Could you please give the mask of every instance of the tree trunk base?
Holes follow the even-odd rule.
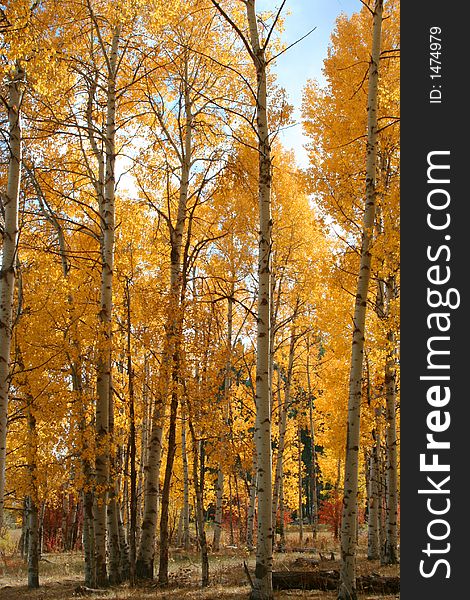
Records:
[[[135,576],[137,580],[153,580],[154,576],[154,568],[153,561],[150,563],[138,559],[136,562],[135,571]]]

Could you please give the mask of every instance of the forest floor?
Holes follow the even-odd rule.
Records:
[[[200,565],[197,553],[174,550],[170,556],[170,586],[161,590],[154,583],[133,588],[124,585],[84,596],[80,588],[83,584],[83,559],[81,553],[56,553],[43,555],[40,565],[40,590],[28,590],[26,584],[27,570],[23,560],[17,556],[0,556],[0,600],[74,600],[80,596],[101,600],[240,600],[248,598],[250,589],[242,562],[246,561],[250,571],[254,571],[255,556],[243,548],[227,547],[220,554],[210,556],[210,587],[200,588]],[[297,552],[294,536],[289,536],[286,553],[274,553],[274,571],[308,570],[313,567],[303,564],[312,558],[319,560],[319,551]],[[361,543],[358,558],[358,575],[377,574],[384,576],[398,576],[400,566],[381,566],[378,561],[368,561]],[[339,552],[338,543],[324,534],[316,546],[322,554],[330,556],[330,552],[334,552],[336,560],[321,561],[315,568],[333,570],[339,568]],[[288,590],[275,592],[275,600],[287,600],[293,598],[307,598],[313,600],[336,600],[336,593],[324,591]],[[357,594],[361,600],[396,600],[400,595]],[[304,546],[309,548],[309,541],[306,537]]]

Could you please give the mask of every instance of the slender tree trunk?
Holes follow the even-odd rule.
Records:
[[[108,68],[105,138],[105,169],[104,194],[100,201],[101,231],[101,267],[100,310],[99,316],[100,324],[100,344],[97,365],[97,395],[95,420],[96,440],[96,455],[95,459],[96,487],[94,512],[95,522],[95,543],[97,582],[98,587],[105,587],[108,583],[106,560],[107,516],[108,492],[110,481],[110,442],[109,438],[110,406],[112,342],[113,288],[115,225],[115,156],[116,106],[116,73],[118,61],[118,49],[120,32],[118,28],[113,35]]]
[[[159,571],[158,580],[160,585],[168,585],[169,543],[169,520],[170,488],[173,465],[176,452],[176,425],[178,406],[178,393],[176,389],[178,382],[174,379],[173,383],[174,387],[172,394],[170,409],[170,419],[168,433],[167,459],[162,494],[160,525],[160,550]],[[179,365],[179,361],[177,361],[174,368],[174,378],[178,378]]]
[[[255,511],[256,500],[257,494],[257,478],[256,455],[253,461],[253,466],[251,479],[249,489],[249,506],[247,520],[247,546],[250,551],[253,549],[254,545],[253,535],[254,531]]]
[[[4,515],[4,501],[6,470],[5,466],[6,456],[7,424],[10,377],[10,354],[12,334],[12,320],[17,257],[19,197],[22,163],[22,147],[21,106],[22,98],[21,87],[24,81],[25,73],[21,68],[17,67],[8,85],[8,94],[7,105],[9,130],[8,135],[9,159],[8,170],[7,189],[1,201],[3,208],[5,225],[4,230],[0,276],[0,531],[2,530]]]
[[[38,505],[37,466],[38,437],[36,423],[36,418],[33,411],[33,397],[28,393],[27,397],[28,399],[27,415],[28,425],[28,461],[29,481],[30,487],[27,502],[28,555],[28,589],[34,589],[39,588],[39,567],[40,545]]]
[[[235,493],[236,499],[237,509],[238,529],[237,542],[239,546],[245,541],[244,526],[244,521],[242,517],[241,501],[240,496],[238,479],[237,475],[237,471],[235,469],[234,475]]]
[[[115,482],[115,475],[117,471],[116,464],[116,455],[113,449],[114,445],[114,407],[113,396],[110,383],[109,400],[109,420],[108,429],[110,441],[109,448],[109,477],[110,483],[108,491],[107,512],[107,539],[108,551],[109,573],[109,583],[112,585],[118,585],[121,581],[121,541],[119,529],[119,513],[117,486]]]
[[[148,459],[145,468],[144,501],[143,517],[138,555],[136,565],[136,577],[139,579],[153,579],[154,569],[155,536],[156,532],[158,510],[159,494],[160,490],[159,481],[162,446],[162,440],[163,428],[161,424],[162,414],[160,405],[154,408],[152,419],[152,427],[148,449]]]
[[[232,485],[231,480],[232,482],[232,476],[230,472],[229,477],[228,485],[229,489],[229,513],[230,535],[230,545],[232,548],[235,544],[233,521],[234,516],[233,513],[233,502]]]
[[[108,549],[109,565],[109,581],[110,585],[118,585],[121,581],[121,542],[119,533],[118,514],[118,506],[115,490],[110,490],[109,495],[107,510]]]
[[[196,514],[198,538],[199,547],[201,555],[201,565],[202,569],[201,578],[201,586],[206,588],[209,584],[209,567],[208,550],[205,529],[204,518],[203,495],[204,459],[204,446],[202,441],[198,443],[192,425],[190,426],[193,444],[193,481],[195,489],[196,501]],[[198,474],[198,462],[199,464],[199,477]]]
[[[228,353],[225,371],[224,390],[225,410],[228,410],[230,399],[231,375],[232,351],[233,310],[234,285],[232,284],[227,309],[227,351]],[[220,548],[220,540],[222,528],[223,510],[224,475],[222,462],[219,461],[217,477],[216,492],[216,506],[214,523],[213,552],[219,552]],[[221,443],[222,448],[224,439],[222,435]]]
[[[386,460],[387,492],[386,515],[386,540],[383,558],[384,564],[398,564],[398,534],[397,529],[398,507],[397,474],[397,443],[396,420],[396,393],[394,352],[393,350],[395,342],[394,334],[391,330],[388,334],[389,350],[386,363],[385,383],[386,387]]]
[[[145,468],[148,463],[148,445],[150,426],[152,420],[149,414],[149,386],[150,372],[148,356],[146,353],[144,359],[144,378],[142,394],[143,414],[141,429],[140,460],[139,464],[137,488],[137,504],[136,559],[137,563],[137,546],[140,546],[144,504],[144,478]]]
[[[337,509],[337,504],[336,502],[339,498],[339,492],[341,480],[341,473],[342,463],[341,459],[338,459],[337,464],[337,475],[334,487],[335,510],[334,521],[334,539],[337,540],[339,539],[340,528],[341,522],[341,511]]]
[[[89,449],[89,441],[87,435],[87,429],[88,431],[85,399],[82,393],[82,379],[81,370],[78,364],[74,364],[72,368],[72,377],[74,390],[80,403],[80,418],[79,431],[82,442],[81,464],[84,480],[83,495],[83,533],[85,572],[85,586],[95,589],[97,585],[96,557],[95,544],[94,491],[94,476],[91,462],[87,456]]]
[[[183,545],[183,509],[181,509],[179,513],[177,529],[177,536],[176,543],[177,547],[182,547]]]
[[[83,495],[84,518],[83,529],[83,538],[85,558],[85,585],[93,589],[96,587],[96,572],[95,549],[95,538],[94,523],[93,506],[94,502],[93,498],[93,494],[90,490],[86,490]]]
[[[135,582],[136,568],[136,542],[137,520],[137,481],[136,458],[136,437],[135,414],[134,381],[134,374],[132,360],[131,312],[131,296],[129,286],[129,281],[127,278],[125,292],[126,296],[127,318],[127,365],[129,400],[129,449],[130,471],[130,492],[129,547],[129,570],[130,582],[133,587]]]
[[[32,496],[27,497],[27,513],[28,545],[27,549],[28,563],[28,589],[38,589],[39,587],[39,520],[37,504]]]
[[[213,552],[220,552],[220,542],[222,529],[223,509],[223,499],[224,479],[224,475],[223,470],[221,465],[219,465],[217,474],[216,493],[216,505],[214,521]]]
[[[264,47],[261,46],[254,0],[246,0],[246,7],[254,64],[256,69],[257,83],[256,113],[257,121],[259,169],[259,246],[258,269],[257,346],[256,381],[256,417],[255,434],[257,454],[258,482],[258,526],[255,575],[250,600],[269,600],[273,597],[272,584],[272,549],[273,545],[272,506],[272,461],[271,438],[271,387],[270,364],[271,310],[271,251],[272,229],[271,206],[271,153],[268,122],[267,85],[267,65]]]
[[[385,481],[382,438],[382,426],[381,419],[382,411],[378,410],[379,416],[377,423],[376,438],[377,436],[376,448],[377,452],[376,456],[377,472],[378,494],[378,524],[379,546],[380,554],[382,559],[385,545],[385,538],[386,540],[385,529],[384,507],[386,488]]]
[[[299,546],[302,547],[303,545],[303,489],[302,482],[303,484],[302,473],[302,450],[301,433],[301,429],[299,426],[298,431],[298,508],[299,530]]]
[[[279,530],[280,538],[278,547],[280,552],[285,552],[286,548],[285,527],[285,516],[284,493],[284,477],[282,472],[281,477],[279,493],[279,515],[280,513],[279,522],[280,520]]]
[[[83,536],[85,571],[85,586],[96,589],[95,537],[93,507],[94,501],[94,479],[92,466],[89,458],[90,446],[87,434],[89,427],[87,421],[87,401],[83,391],[82,355],[78,331],[78,322],[74,313],[75,302],[71,292],[67,298],[70,324],[68,344],[73,348],[72,356],[67,353],[73,390],[75,397],[75,405],[79,407],[78,424],[78,431],[81,442],[81,465],[84,482],[82,490],[83,522],[82,528]],[[42,213],[56,231],[60,250],[63,278],[68,281],[70,266],[63,229],[53,212],[47,209],[42,190],[33,171],[32,180],[37,193]],[[74,514],[69,536],[64,541],[68,550],[74,550],[79,532],[79,522],[80,502],[74,504]],[[68,500],[64,506],[65,513],[68,505]],[[67,515],[65,515],[65,524],[67,527]],[[92,124],[89,116],[88,125]]]
[[[276,460],[275,474],[272,504],[272,519],[273,527],[276,527],[277,516],[283,466],[285,438],[287,427],[287,414],[290,404],[290,392],[294,359],[294,354],[296,334],[295,325],[293,324],[291,332],[287,373],[284,390],[284,401],[282,404],[281,395],[281,378],[278,370],[279,419],[279,438],[277,455]],[[273,546],[275,543],[275,528],[273,534]]]
[[[373,435],[374,439],[374,445],[370,453],[369,460],[369,499],[368,522],[368,560],[376,560],[380,558],[378,527],[379,508],[378,471],[376,436],[374,431]]]
[[[344,485],[343,512],[341,530],[341,555],[340,586],[337,600],[356,600],[356,560],[358,473],[360,436],[360,416],[366,311],[370,277],[371,257],[371,241],[375,218],[376,200],[377,113],[379,65],[381,46],[383,0],[376,0],[373,15],[373,33],[371,59],[369,73],[368,102],[367,158],[366,165],[366,193],[359,272],[353,321],[354,323],[350,373],[347,433]]]
[[[126,538],[126,533],[124,525],[122,509],[121,503],[117,502],[117,518],[119,538],[120,552],[120,578],[121,582],[130,580],[130,565],[129,546],[128,542]]]
[[[309,473],[310,489],[310,523],[312,526],[312,535],[314,540],[316,540],[318,520],[318,513],[316,465],[315,432],[313,414],[313,401],[314,399],[311,385],[310,370],[310,349],[309,340],[307,336],[307,363],[306,367],[307,373],[307,379],[309,402],[309,421],[310,431],[311,453],[311,461]]]
[[[271,439],[271,288],[271,252],[272,230],[271,205],[271,151],[268,118],[267,89],[267,70],[268,64],[265,52],[269,39],[261,44],[256,13],[255,0],[245,0],[245,4],[249,35],[248,40],[216,0],[211,0],[218,10],[237,32],[248,51],[256,71],[256,127],[258,138],[259,179],[258,184],[259,216],[258,292],[257,327],[256,402],[256,414],[255,435],[257,455],[258,483],[258,530],[255,574],[250,599],[255,600],[269,600],[273,597],[272,584],[272,548],[273,544],[272,511],[272,462]]]
[[[62,515],[61,524],[62,546],[62,551],[69,551],[68,542],[68,521],[70,509],[69,506],[69,498],[66,491],[63,486],[62,491],[63,496],[62,501]]]
[[[186,415],[182,420],[181,436],[182,440],[182,450],[183,472],[183,546],[186,551],[189,551],[190,547],[190,514],[189,491],[189,470],[187,453],[186,430]]]
[[[26,453],[28,480],[28,495],[25,502],[26,521],[26,542],[28,573],[28,588],[32,589],[39,588],[39,580],[40,534],[38,487],[37,475],[38,467],[38,435],[34,401],[34,397],[30,388],[20,347],[17,344],[16,351],[17,361],[19,369],[18,388],[24,388],[25,394],[25,415],[27,422],[27,434]]]
[[[171,480],[174,460],[176,452],[176,423],[179,400],[179,386],[181,359],[181,352],[183,317],[186,275],[183,271],[182,258],[182,247],[185,228],[192,155],[192,131],[193,123],[192,106],[188,78],[188,64],[186,60],[185,65],[184,88],[184,109],[185,121],[183,129],[184,135],[181,151],[181,176],[176,224],[170,227],[171,255],[171,304],[169,313],[170,317],[168,334],[171,362],[171,395],[167,458],[162,495],[160,526],[160,556],[158,580],[161,585],[168,585],[168,566],[169,532],[168,524]]]

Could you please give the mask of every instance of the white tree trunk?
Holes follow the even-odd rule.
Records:
[[[314,399],[311,385],[310,368],[310,345],[308,335],[307,337],[307,361],[306,365],[307,375],[307,382],[309,401],[309,419],[311,448],[311,462],[309,475],[310,487],[310,522],[312,526],[312,534],[314,541],[317,535],[318,515],[316,464],[315,433],[313,414],[313,401]]]
[[[269,600],[273,597],[272,584],[272,548],[273,542],[272,513],[272,461],[271,438],[271,389],[270,366],[271,310],[271,251],[272,229],[271,206],[271,153],[268,123],[267,90],[267,67],[265,51],[260,42],[255,5],[255,0],[246,0],[246,8],[257,79],[256,115],[257,119],[259,174],[259,234],[257,335],[256,390],[256,416],[255,435],[257,455],[258,481],[258,519],[256,565],[251,600]]]
[[[369,458],[369,490],[368,501],[369,505],[368,518],[368,560],[376,560],[380,558],[378,522],[379,514],[379,495],[378,476],[379,476],[378,467],[377,454],[378,450],[375,440]]]
[[[374,5],[372,47],[369,74],[368,97],[368,119],[366,173],[366,191],[360,262],[353,322],[353,333],[349,387],[349,394],[344,489],[343,510],[341,530],[341,560],[339,600],[356,600],[356,557],[357,523],[358,508],[357,503],[360,432],[360,417],[366,312],[370,277],[371,257],[370,248],[375,219],[376,201],[377,120],[378,85],[381,42],[383,0],[376,0]]]
[[[229,411],[232,361],[232,343],[233,321],[233,308],[234,286],[232,282],[227,309],[227,360],[225,369],[224,390],[224,399],[225,403],[224,410],[227,415]],[[216,489],[216,505],[214,523],[213,548],[213,552],[219,552],[220,548],[220,541],[222,529],[224,480],[223,464],[219,460]],[[221,448],[224,444],[224,436],[220,438]]]
[[[152,579],[154,567],[155,537],[156,533],[158,510],[158,503],[160,490],[159,482],[162,448],[162,440],[163,428],[161,424],[162,416],[160,410],[156,406],[152,419],[152,428],[148,448],[148,459],[145,466],[144,495],[144,501],[143,516],[138,554],[136,564],[136,577],[139,579]]]
[[[298,509],[299,531],[299,546],[302,547],[303,545],[303,505],[302,472],[302,450],[301,433],[301,429],[299,426],[298,431]]]
[[[179,386],[181,362],[181,352],[185,289],[183,281],[186,277],[183,271],[182,257],[183,237],[186,229],[187,207],[193,148],[192,141],[193,116],[188,77],[188,65],[186,60],[184,77],[182,77],[184,88],[184,121],[181,125],[182,145],[180,155],[181,176],[176,223],[170,226],[171,254],[171,282],[169,316],[167,340],[168,354],[168,362],[171,367],[169,377],[171,388],[170,416],[168,430],[167,458],[163,483],[160,520],[160,554],[158,579],[160,584],[168,586],[169,550],[169,516],[170,490],[174,459],[176,451],[176,424],[179,402]]]
[[[257,476],[256,455],[253,461],[252,475],[249,487],[249,505],[247,519],[247,541],[246,539],[247,546],[250,551],[253,549],[254,545],[253,535],[254,531],[255,509],[257,493]]]
[[[214,520],[214,527],[213,544],[212,548],[213,552],[220,552],[220,544],[222,528],[223,508],[224,475],[222,466],[219,465],[217,474],[216,491],[216,504]]]
[[[182,446],[183,476],[183,545],[184,549],[188,551],[190,548],[190,515],[189,492],[189,469],[187,451],[186,428],[186,415],[182,420],[182,428],[181,432]]]
[[[115,228],[115,142],[116,120],[116,73],[118,58],[118,48],[120,32],[116,30],[113,36],[108,69],[105,141],[105,170],[104,193],[100,207],[101,225],[101,276],[100,299],[100,343],[97,365],[97,395],[95,424],[96,432],[96,455],[95,459],[96,483],[95,505],[94,509],[95,521],[95,544],[97,579],[97,586],[106,586],[108,582],[106,562],[107,504],[110,471],[109,467],[110,455],[109,425],[110,417],[111,368],[112,346],[113,283]]]
[[[396,564],[398,561],[398,540],[397,521],[398,517],[397,464],[397,442],[396,419],[396,385],[395,364],[393,350],[395,342],[394,334],[390,331],[388,335],[389,348],[390,348],[386,363],[386,372],[385,376],[386,390],[386,465],[387,487],[386,520],[386,539],[383,560],[384,564]]]
[[[10,378],[10,354],[12,334],[12,319],[17,256],[19,197],[22,163],[21,103],[22,97],[21,86],[25,76],[24,71],[18,67],[13,74],[12,78],[8,85],[9,96],[7,100],[9,129],[8,138],[10,155],[8,169],[7,189],[1,200],[3,207],[5,225],[4,226],[1,269],[0,274],[0,530],[2,529],[4,516],[4,502],[6,467],[6,450],[8,407]]]
[[[275,470],[275,474],[272,505],[273,541],[273,548],[274,546],[276,537],[275,532],[279,503],[281,484],[281,480],[283,476],[283,465],[285,442],[285,438],[287,427],[287,415],[290,405],[290,392],[294,360],[295,338],[295,325],[292,326],[289,352],[288,365],[284,390],[284,403],[281,399],[281,378],[279,373],[278,377],[279,387],[278,391],[279,399],[279,438]]]

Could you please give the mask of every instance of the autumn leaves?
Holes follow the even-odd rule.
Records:
[[[0,452],[8,429],[7,508],[35,505],[35,518],[30,520],[32,586],[37,584],[38,508],[58,503],[65,490],[73,494],[81,510],[86,582],[92,587],[154,577],[157,552],[160,584],[168,583],[170,544],[191,545],[190,514],[194,514],[205,585],[210,582],[205,510],[215,509],[214,545],[224,546],[223,524],[229,519],[232,539],[257,548],[252,598],[270,599],[272,558],[278,517],[288,511],[305,512],[315,528],[319,503],[331,487],[341,488],[337,464],[344,465],[348,367],[353,329],[359,356],[354,361],[354,403],[363,406],[364,429],[355,433],[352,448],[365,448],[346,478],[351,505],[342,521],[351,542],[355,544],[356,488],[380,468],[369,469],[371,457],[385,453],[387,497],[376,517],[386,521],[388,548],[396,546],[396,370],[398,274],[397,189],[397,67],[389,52],[383,62],[376,44],[369,76],[372,13],[365,8],[350,19],[341,16],[325,68],[327,86],[307,85],[304,101],[305,131],[311,137],[310,168],[303,174],[275,136],[288,117],[283,95],[274,90],[270,61],[281,41],[277,32],[283,9],[260,15],[254,3],[187,1],[170,13],[163,3],[125,2],[117,13],[113,2],[45,3],[40,36],[33,28],[15,60],[20,66],[39,56],[39,40],[47,40],[51,58],[64,75],[64,86],[43,94],[31,72],[26,86],[12,78],[3,90],[11,126],[5,152],[12,166],[2,174],[6,185],[2,273],[0,383]],[[363,312],[351,327],[354,288],[361,262],[364,279],[357,305]],[[384,48],[396,48],[395,20],[384,26]],[[376,206],[362,227],[361,212],[367,179],[367,207]],[[367,107],[366,81],[373,82],[376,108]],[[379,426],[386,431],[382,444],[370,432]],[[20,131],[17,107],[21,106],[27,136]],[[0,474],[5,475],[5,456],[0,453]],[[39,21],[34,8],[30,16],[31,27]]]

